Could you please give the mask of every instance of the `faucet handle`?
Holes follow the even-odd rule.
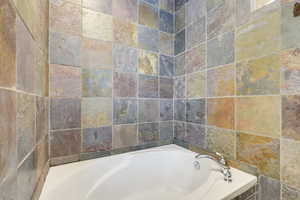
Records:
[[[216,154],[219,158],[220,163],[224,164],[222,165],[227,165],[227,163],[224,156],[220,153],[218,152],[216,152]]]

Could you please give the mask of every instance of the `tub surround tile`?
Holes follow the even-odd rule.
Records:
[[[50,96],[53,97],[81,97],[81,71],[79,68],[60,65],[52,64],[50,66]]]
[[[171,99],[173,98],[173,79],[171,78],[166,78],[160,77],[160,98],[164,98]]]
[[[170,56],[160,55],[160,75],[163,76],[173,77],[174,71],[174,58]]]
[[[137,95],[137,78],[136,74],[132,73],[123,73],[115,72],[113,77],[114,81],[114,87],[113,89],[115,98],[116,97],[136,97]]]
[[[145,123],[143,124],[139,124],[138,128],[139,140],[139,144],[145,144],[157,141],[158,139],[159,141],[159,123]]]
[[[142,75],[139,75],[139,97],[144,98],[158,98],[159,94],[158,87],[158,77]]]
[[[160,8],[167,11],[171,13],[173,13],[175,9],[175,1],[173,0],[159,0]]]
[[[35,108],[36,106],[35,97],[30,95],[19,93],[17,95],[17,117],[16,121],[17,138],[18,162],[19,164],[34,147],[36,143],[35,116]]]
[[[49,56],[50,54],[49,62],[52,64],[57,64],[73,66],[78,67],[80,66],[80,52],[81,40],[79,36],[73,36],[59,33],[51,32],[49,34],[49,52],[50,50]]]
[[[203,70],[206,68],[206,44],[202,44],[190,50],[185,53],[185,67],[186,73],[190,73],[198,71]]]
[[[204,42],[206,39],[206,17],[202,17],[201,19],[188,26],[186,29],[187,35],[186,34],[187,45],[186,43],[187,49],[193,48],[200,43]],[[204,1],[200,1],[198,2],[202,2]]]
[[[190,98],[198,98],[205,97],[206,89],[206,76],[205,72],[195,72],[197,73],[189,74],[187,77],[187,97]]]
[[[300,77],[300,48],[295,48],[297,49],[291,49],[284,51],[281,52],[281,92],[284,94],[300,94],[300,87],[299,83]]]
[[[81,130],[79,129],[74,129],[72,130],[68,130],[52,131],[50,134],[50,154],[51,158],[57,158],[61,157],[62,161],[69,162],[66,160],[72,160],[74,159],[74,155],[78,155],[80,153],[81,141]]]
[[[173,120],[173,100],[161,100],[160,103],[160,121],[168,121]]]
[[[186,83],[185,79],[186,80],[185,76],[181,76],[179,77],[175,77],[174,80],[174,98],[185,98],[186,96]]]
[[[11,91],[0,89],[0,126],[1,132],[0,134],[1,138],[0,155],[7,155],[0,157],[0,183],[8,176],[12,175],[14,173],[17,166],[16,137],[16,114],[17,110],[16,99],[16,93]]]
[[[104,13],[108,14],[112,14],[112,0],[82,0],[82,6],[84,7],[95,11]]]
[[[130,147],[135,146],[139,143],[138,142],[137,125],[117,125],[119,126],[114,126],[113,137],[113,148],[116,149]]]
[[[141,50],[140,49],[139,56],[139,68],[138,70],[140,74],[153,75],[157,75],[159,66],[158,68],[159,63],[158,59],[159,59],[157,54],[152,52]]]
[[[103,41],[82,37],[81,49],[80,53],[81,59],[81,67],[88,68],[108,69],[112,69],[113,64],[112,51],[113,46],[111,42]]]
[[[138,14],[138,1],[136,0],[113,0],[112,2],[112,6],[113,16],[120,18],[126,19],[135,22],[137,22]]]
[[[260,192],[258,196],[259,196],[259,199],[264,200],[270,199],[275,200],[280,200],[281,193],[280,189],[281,185],[280,186],[280,181],[279,181],[275,179],[269,178],[265,176],[260,176],[259,179],[259,190]]]
[[[183,141],[185,137],[186,133],[186,123],[184,122],[174,121],[174,137],[175,139]]]
[[[159,5],[159,0],[143,0],[144,2],[148,2],[147,3],[152,5],[153,6],[158,7]]]
[[[80,128],[81,126],[81,100],[76,98],[65,98],[61,99],[56,98],[52,98],[51,100],[50,109],[50,118],[51,130],[63,129]]]
[[[280,143],[278,139],[271,138],[267,137],[251,135],[249,134],[239,133],[237,139],[237,159],[241,161],[258,167],[260,173],[267,176],[272,178],[279,179],[280,175]]]
[[[159,19],[160,27],[159,25],[160,31],[161,31],[169,33],[173,33],[174,31],[174,15],[170,13],[163,10],[160,10],[160,15],[159,13],[160,21]]]
[[[191,145],[195,145],[200,147],[204,149],[207,149],[207,145],[205,141],[206,141],[207,134],[206,133],[206,128],[203,126],[197,124],[187,123],[186,131],[186,135],[184,141],[189,143]]]
[[[13,199],[11,200],[17,199],[17,176],[15,175],[13,176],[8,178],[0,184],[0,192],[1,190],[0,198],[5,200],[8,199],[8,200]]]
[[[49,125],[49,101],[47,97],[36,97],[36,114],[35,118],[36,124],[36,141],[38,142],[42,139],[47,135],[48,135]]]
[[[174,46],[175,55],[177,55],[185,51],[185,39],[186,41],[185,37],[186,39],[185,29],[181,31],[177,33],[176,32],[175,39],[175,48]]]
[[[114,124],[123,124],[136,123],[137,121],[137,100],[129,99],[114,99],[113,118]]]
[[[165,122],[160,122],[160,140],[163,141],[168,140],[172,140],[173,138],[173,121],[169,121]]]
[[[45,168],[50,167],[48,166],[49,156],[49,137],[48,135],[44,137],[38,145],[37,143],[36,150],[36,158],[35,163],[37,171],[36,173],[37,175],[38,180],[36,181],[40,181],[46,170]],[[38,182],[37,185],[39,186]]]
[[[187,100],[186,103],[186,118],[187,122],[195,123],[200,124],[206,125],[206,100],[204,99],[198,99],[196,100]]]
[[[83,8],[82,11],[82,35],[85,37],[93,39],[98,39],[104,41],[113,41],[113,19],[111,15],[107,15],[99,12],[97,12]]]
[[[113,20],[114,38],[114,42],[117,43],[134,47],[138,46],[137,45],[137,27],[135,24],[115,18]]]
[[[147,26],[151,28],[155,28],[158,29],[159,27],[159,12],[157,7],[154,7],[150,5],[149,4],[142,1],[140,1],[139,4],[139,24],[141,24]]]
[[[186,101],[184,100],[175,100],[174,103],[174,120],[182,121],[186,121]]]
[[[160,32],[159,49],[160,53],[167,55],[173,55],[174,51],[174,44],[173,46],[174,40],[174,36],[171,34],[166,33],[162,32]]]
[[[236,27],[238,27],[248,22],[250,18],[251,14],[251,0],[236,0],[236,10],[235,8],[236,14],[235,20],[236,22]]]
[[[124,46],[120,45],[114,45],[113,50],[113,59],[114,69],[119,72],[137,72],[138,64],[138,51],[137,49]]]
[[[49,18],[49,27],[50,31],[74,35],[79,35],[81,32],[81,18],[82,20],[81,13],[81,6],[68,1],[63,1],[63,2],[59,4],[52,1],[50,1],[49,8],[50,13]]]
[[[206,15],[207,11],[206,12],[207,7],[207,3],[206,1],[192,0],[188,0],[186,6],[186,10],[187,14],[186,19],[187,24],[190,24],[197,21],[201,18]]]
[[[300,182],[299,178],[300,172],[299,168],[300,162],[300,156],[299,158],[300,152],[300,143],[295,141],[283,139],[281,141],[281,181],[286,184],[298,190],[300,189]]]
[[[159,31],[155,29],[150,28],[141,26],[138,26],[138,44],[139,48],[146,50],[155,51],[153,52],[158,52],[159,50]]]
[[[97,128],[101,126],[108,126],[112,124],[112,99],[110,98],[105,99],[103,98],[83,98],[82,101],[82,127],[85,128]]]
[[[82,69],[82,96],[85,97],[111,97],[112,95],[112,72],[111,70],[93,69],[84,69],[86,68]]]
[[[237,130],[241,131],[250,132],[256,134],[278,138],[280,131],[280,97],[276,96],[261,96],[259,97],[251,97],[237,98],[236,103],[236,110]]]
[[[282,136],[285,138],[300,141],[300,117],[299,113],[300,109],[300,95],[291,96],[293,95],[289,96],[283,96],[282,99]]]
[[[176,11],[183,7],[187,1],[188,0],[175,0],[175,9]]]
[[[139,122],[143,123],[144,122],[155,122],[159,121],[159,101],[157,100],[139,100]]]
[[[295,189],[290,187],[285,184],[282,184],[281,190],[282,196],[282,200],[296,200],[300,199],[300,191],[298,191]]]
[[[0,61],[0,86],[4,87],[8,87],[10,88],[16,86],[16,26],[15,28],[16,20],[16,14],[14,10],[8,0],[5,0],[1,3],[0,8],[1,12],[0,17],[0,41],[1,45],[0,50],[1,50]]]
[[[181,29],[185,27],[186,24],[185,23],[186,18],[185,20],[186,13],[185,11],[186,11],[185,7],[181,7],[180,9],[176,11],[175,16],[175,32],[177,32],[181,30]]]
[[[112,127],[110,126],[106,127],[94,128],[83,129],[82,138],[82,151],[85,152],[105,151],[112,149]]]
[[[185,62],[186,62],[186,58],[185,53],[182,54],[175,57],[175,65],[174,74],[178,76],[178,75],[182,75],[186,73]]]
[[[280,60],[279,55],[275,54],[269,56],[237,64],[237,95],[263,95],[280,94]]]
[[[226,96],[234,96],[235,92],[235,66],[233,65],[227,65],[220,68],[209,70],[207,73],[207,94],[209,97]]]

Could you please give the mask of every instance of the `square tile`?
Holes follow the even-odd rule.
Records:
[[[259,197],[261,199],[268,199],[277,200],[281,200],[281,191],[280,193],[281,186],[280,181],[272,178],[270,178],[266,176],[260,176],[259,179],[259,192],[260,190]]]
[[[160,122],[160,139],[161,141],[168,140],[172,140],[173,138],[173,123],[172,121],[168,121],[166,122]]]
[[[83,98],[82,101],[82,128],[97,128],[101,126],[108,126],[112,124],[112,99],[110,98],[104,99],[106,98]]]
[[[185,53],[185,67],[186,73],[190,73],[195,72],[200,70],[204,70],[206,67],[206,44],[202,44],[192,49]]]
[[[81,101],[80,99],[72,98],[65,98],[63,99],[59,98],[53,98],[52,100],[51,98],[50,113],[50,118],[51,130],[63,129],[80,128],[81,126]]]
[[[185,76],[181,76],[179,77],[175,77],[174,80],[174,98],[185,98],[186,96],[186,81]]]
[[[206,76],[205,72],[198,72],[191,74],[187,76],[187,97],[190,98],[194,98],[205,97],[206,80]]]
[[[112,0],[82,0],[82,6],[84,7],[95,11],[104,13],[108,14],[112,14]]]
[[[153,52],[158,52],[159,50],[159,31],[155,29],[147,28],[148,27],[139,26],[138,29],[138,40],[139,48],[146,50],[155,51]]]
[[[152,6],[147,3],[140,1],[139,4],[139,24],[141,24],[147,26],[151,28],[155,28],[158,29],[159,27],[159,17],[158,8]]]
[[[174,120],[182,121],[186,121],[186,101],[184,100],[175,100],[174,103]]]
[[[177,75],[182,75],[186,73],[186,68],[185,66],[186,58],[184,53],[175,57],[175,65],[174,74]]]
[[[207,149],[207,145],[205,141],[206,141],[207,134],[206,133],[206,128],[203,126],[197,124],[187,123],[186,131],[186,135],[183,140],[191,145],[195,145],[204,149]]]
[[[160,103],[160,121],[166,121],[173,120],[173,100],[161,100]]]
[[[104,41],[112,41],[113,39],[113,19],[111,15],[107,15],[99,12],[97,12],[83,8],[82,13],[82,35],[85,37],[94,39],[98,39]]]
[[[111,97],[112,95],[112,72],[111,70],[93,69],[82,69],[82,96],[85,97]]]
[[[135,146],[138,144],[138,138],[137,129],[137,125],[117,125],[119,126],[114,126],[113,139],[113,147],[114,149],[130,147]]]
[[[160,7],[160,8],[172,13],[174,12],[175,6],[175,1],[173,0],[161,0],[159,1]]]
[[[208,99],[207,106],[208,125],[219,127],[219,128],[234,129],[235,123],[235,99],[233,98],[218,98],[214,99]]]
[[[175,39],[175,48],[174,46],[175,55],[177,55],[185,51],[185,39],[186,41],[185,36],[186,38],[185,33],[185,29],[181,31],[177,33],[176,32]]]
[[[136,123],[137,121],[137,100],[131,99],[114,99],[114,109],[113,114],[114,124],[123,124]]]
[[[91,128],[83,129],[82,138],[82,152],[90,152],[103,151],[107,151],[112,149],[112,127],[110,126],[107,127],[93,128]]]
[[[280,94],[280,60],[279,55],[273,54],[273,55],[237,64],[237,95],[263,95]]]
[[[187,24],[191,24],[199,20],[200,20],[200,18],[206,15],[206,1],[192,0],[188,0],[186,6],[186,14],[187,12],[186,20]]]
[[[49,129],[49,102],[47,97],[36,97],[36,114],[35,118],[36,122],[36,140],[38,143],[41,139],[45,138],[46,135],[48,135]]]
[[[270,136],[278,138],[280,135],[280,97],[276,96],[262,96],[258,97],[251,97],[237,98],[236,103],[236,116],[237,130],[241,131],[250,132],[254,134],[257,134],[265,136]]]
[[[205,125],[206,123],[206,100],[204,99],[199,99],[195,100],[187,100],[186,103],[186,116],[187,122],[196,123]]]
[[[173,77],[174,73],[174,58],[170,56],[160,55],[160,76],[164,76]]]
[[[171,34],[166,33],[162,32],[160,32],[159,49],[160,53],[167,55],[168,55],[172,56],[174,53],[174,36]]]
[[[139,100],[139,122],[155,122],[159,121],[160,117],[159,105],[159,101],[157,100]]]
[[[184,122],[174,121],[174,139],[180,140],[184,140],[184,138],[186,134],[186,123]]]
[[[79,68],[60,65],[59,65],[54,64],[50,65],[50,96],[53,97],[81,97],[81,71]]]
[[[139,97],[144,98],[157,98],[159,97],[158,84],[158,77],[142,75],[139,75]]]
[[[137,75],[134,73],[123,73],[115,72],[114,75],[114,87],[113,89],[115,98],[116,97],[136,97],[137,95]]]
[[[174,15],[170,13],[163,10],[160,10],[160,17],[159,15],[160,19],[159,21],[160,25],[160,31],[161,31],[169,33],[173,33],[174,31]]]
[[[113,16],[118,17],[122,19],[126,19],[135,22],[137,21],[138,11],[138,1],[136,0],[114,0],[112,1],[113,5],[112,9],[113,11]]]
[[[184,6],[187,1],[188,0],[175,0],[175,9],[176,11]]]
[[[118,71],[119,72],[137,72],[138,62],[138,51],[137,49],[119,45],[114,45],[113,50],[113,58],[114,70]]]
[[[281,190],[282,196],[282,200],[296,200],[300,198],[300,191],[299,191],[284,184],[282,184]]]
[[[139,138],[139,144],[145,144],[157,141],[159,140],[159,123],[146,123],[144,124],[139,124],[138,130]]]
[[[186,28],[187,36],[186,34],[187,45],[186,43],[187,49],[188,49],[192,48],[205,41],[206,39],[206,19],[207,18],[203,17],[201,19],[190,25]],[[203,2],[202,0],[201,2]]]
[[[172,99],[173,97],[173,79],[171,78],[166,78],[160,77],[160,98],[165,98]]]
[[[155,53],[150,52],[142,50],[140,50],[139,55],[139,73],[143,74],[154,75],[158,74],[158,55]]]
[[[135,24],[125,21],[115,18],[113,19],[114,37],[114,42],[134,47],[138,46],[137,45],[137,27]]]
[[[237,139],[237,159],[243,162],[256,166],[259,170],[261,174],[274,178],[278,179],[280,175],[280,143],[278,139],[274,139],[272,138],[252,135],[241,133],[239,133]]]
[[[180,9],[175,12],[175,32],[177,32],[183,29],[186,25],[185,21],[186,22],[185,16],[186,18],[186,14],[185,10],[186,11],[185,7],[181,7]]]

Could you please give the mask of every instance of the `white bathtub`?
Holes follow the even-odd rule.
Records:
[[[213,161],[206,159],[201,160],[201,170],[195,169],[193,164],[195,153],[175,145],[169,145],[167,146],[159,147],[102,158],[74,163],[50,168],[40,199],[41,200],[213,200],[230,199],[244,192],[256,184],[256,177],[243,172],[236,169],[232,168],[233,181],[230,183],[225,182],[221,173],[214,170],[219,168]]]

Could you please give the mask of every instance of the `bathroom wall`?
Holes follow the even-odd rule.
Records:
[[[177,142],[181,142],[197,152],[203,149],[212,152],[221,152],[230,160],[233,166],[254,174],[259,175],[259,200],[293,200],[300,199],[300,131],[299,126],[300,114],[300,17],[293,17],[293,6],[296,1],[290,0],[276,1],[260,8],[251,8],[251,0],[211,0],[207,1],[191,0],[176,0],[175,66],[174,87],[174,133]]]
[[[12,1],[8,0],[1,0],[0,5],[0,114],[0,200],[31,200],[37,197],[48,169],[48,103],[47,99],[48,89],[48,0],[33,0],[29,1],[17,0]]]
[[[50,107],[50,125],[51,135],[50,144],[51,164],[54,165],[91,158],[116,152],[129,151],[143,146],[167,143],[173,139],[173,77],[174,59],[173,55],[174,35],[174,0],[168,0],[67,0],[50,0],[50,81],[49,79],[51,100]]]

